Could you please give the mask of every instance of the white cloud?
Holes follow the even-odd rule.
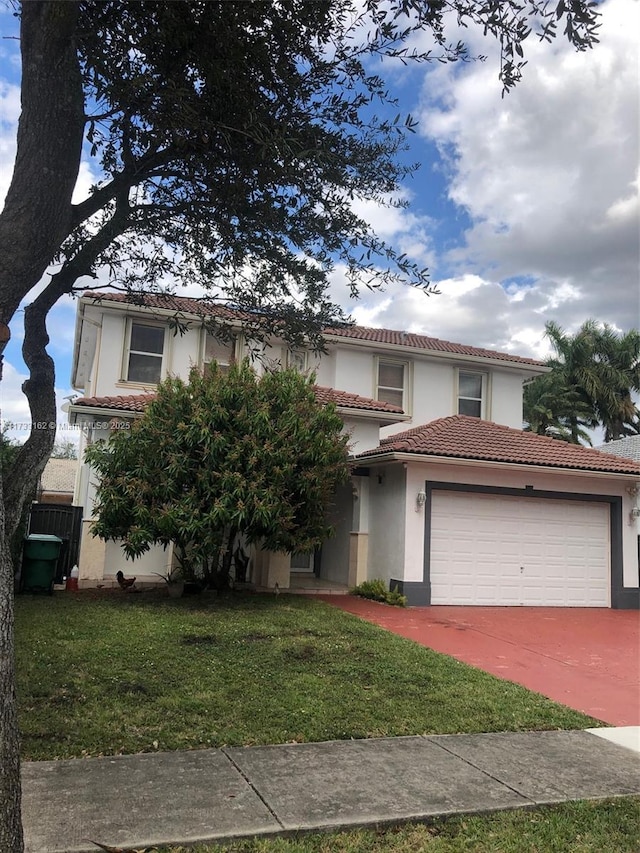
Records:
[[[433,295],[399,285],[391,286],[385,293],[363,291],[359,300],[346,300],[344,280],[337,270],[332,283],[332,295],[353,317],[359,325],[400,329],[465,344],[541,359],[547,358],[552,352],[544,330],[545,322],[551,318],[569,316],[575,318],[574,324],[559,322],[572,332],[586,319],[580,311],[581,295],[572,284],[565,282],[542,281],[532,285],[505,287],[498,282],[471,273],[433,281],[439,292]]]
[[[11,363],[5,360],[3,365],[1,412],[3,425],[7,422],[14,424],[26,424],[30,423],[31,418],[27,401],[22,392],[21,387],[27,376],[18,371]],[[27,438],[26,427],[11,430],[12,435],[22,441]]]
[[[624,329],[639,323],[640,301],[638,282],[637,164],[638,110],[638,32],[640,28],[640,5],[630,0],[610,0],[602,5],[603,19],[600,44],[592,51],[577,54],[559,38],[555,46],[528,44],[530,61],[522,84],[502,100],[492,64],[440,68],[426,76],[421,114],[423,132],[437,142],[450,167],[449,196],[470,215],[472,222],[463,247],[452,250],[448,259],[462,269],[471,269],[497,282],[517,276],[528,276],[543,298],[536,310],[572,326],[591,316],[611,322]]]
[[[20,110],[20,87],[0,79],[0,198],[3,204],[10,183],[16,151],[16,128]]]

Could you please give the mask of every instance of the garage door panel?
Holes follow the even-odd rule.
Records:
[[[533,499],[474,493],[435,491],[432,496],[431,537],[431,599],[433,604],[536,605],[565,606],[608,606],[610,568],[609,509],[607,504],[594,502]]]

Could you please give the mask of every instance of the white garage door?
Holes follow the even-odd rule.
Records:
[[[610,550],[609,509],[607,504],[572,501],[533,499],[459,492],[433,491],[431,526],[431,604],[487,605],[609,606]]]

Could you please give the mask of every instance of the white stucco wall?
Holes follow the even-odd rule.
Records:
[[[459,369],[487,374],[485,409],[485,418],[519,429],[522,427],[522,384],[524,375],[521,371],[488,367],[480,363],[466,364],[460,361],[429,357],[413,351],[406,354],[365,349],[359,350],[354,347],[338,347],[335,351],[335,382],[333,387],[370,397],[376,397],[376,361],[378,357],[406,360],[408,364],[408,392],[406,396],[406,411],[411,417],[410,421],[382,427],[381,435],[385,437],[436,419],[457,414],[457,373]]]
[[[377,421],[364,418],[360,419],[352,417],[344,417],[344,429],[349,435],[349,452],[354,455],[376,447],[378,446],[380,430]]]
[[[172,557],[172,547],[164,549],[160,546],[152,546],[148,552],[133,560],[127,558],[119,542],[111,541],[106,543],[104,572],[104,579],[115,578],[116,573],[120,570],[128,577],[136,576],[137,580],[152,583],[162,583],[163,578],[158,576],[167,574],[171,571]]]
[[[622,497],[623,581],[624,587],[638,587],[638,521],[630,522],[630,512],[635,502],[627,492],[627,487],[634,482],[634,478],[602,477],[588,477],[566,472],[537,472],[533,470],[514,470],[510,468],[491,469],[478,466],[425,463],[409,463],[406,481],[406,498],[407,506],[405,534],[407,545],[404,561],[404,579],[408,581],[421,581],[423,576],[424,530],[424,510],[418,513],[414,511],[416,495],[428,480],[436,481],[523,489],[528,485],[537,490],[541,490],[582,494],[597,494]],[[370,474],[375,477],[375,468]]]
[[[373,354],[369,350],[360,351],[352,347],[347,348],[335,348],[335,382],[334,387],[340,390],[358,394],[370,398],[375,397]]]
[[[494,369],[491,378],[491,400],[489,412],[489,420],[518,429],[522,429],[523,423],[523,408],[522,404],[523,392],[523,375],[518,372]]]
[[[316,384],[320,386],[332,388],[340,387],[336,385],[336,356],[335,352],[331,351],[323,354],[309,353],[308,361],[310,370],[316,373]]]
[[[167,361],[167,372],[180,377],[186,380],[192,367],[200,365],[204,340],[204,331],[199,328],[193,328],[182,335],[179,334],[175,336],[169,331],[166,338],[169,357]]]
[[[457,369],[486,372],[489,378],[487,385],[486,418],[517,428],[522,426],[522,385],[524,374],[522,370],[488,366],[426,355],[415,351],[401,352],[362,348],[355,345],[339,346],[331,345],[327,354],[308,353],[308,370],[316,372],[316,381],[320,385],[371,397],[376,396],[376,358],[383,357],[404,360],[409,364],[408,377],[407,409],[412,421],[384,427],[382,435],[389,435],[457,412]],[[97,351],[90,380],[84,394],[100,396],[142,392],[148,389],[144,385],[123,381],[127,328],[126,316],[118,311],[88,305],[85,309],[86,322],[94,324],[97,329]],[[170,373],[186,378],[192,365],[201,363],[203,329],[195,320],[187,333],[175,335],[167,328],[163,366],[163,376]],[[286,360],[286,345],[277,341],[262,348],[267,362],[282,363]],[[154,322],[167,322],[166,318],[157,318],[150,314],[130,315]],[[87,349],[83,356],[89,364],[91,355]]]
[[[391,578],[402,579],[404,571],[405,537],[405,502],[406,498],[405,469],[400,465],[371,468],[369,488],[369,525],[368,570],[367,575],[369,579],[381,578],[388,583]]]
[[[129,382],[124,379],[126,368],[124,361],[127,327],[126,316],[112,312],[105,312],[102,317],[102,326],[98,339],[99,348],[95,363],[95,375],[92,381],[90,395],[95,396],[104,396],[143,393],[147,390],[153,390],[153,385]],[[172,374],[187,378],[191,367],[199,363],[201,356],[202,329],[195,325],[183,334],[174,335],[167,327],[162,369],[163,377]],[[157,320],[159,325],[163,320]]]
[[[413,366],[413,379],[412,406],[411,410],[412,424],[400,427],[403,429],[426,423],[431,420],[452,415],[457,413],[457,401],[455,383],[455,371],[452,364],[441,362],[430,362],[423,359],[415,359]],[[389,435],[401,431],[394,425],[388,429]]]
[[[125,324],[125,319],[124,315],[104,314],[102,317],[101,328],[98,338],[98,349],[95,364],[95,372],[92,383],[92,396],[102,396],[123,393],[118,387],[121,377],[123,359]]]

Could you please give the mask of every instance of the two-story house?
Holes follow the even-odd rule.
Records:
[[[636,503],[640,478],[639,463],[522,431],[522,384],[547,370],[535,360],[399,331],[351,326],[326,330],[326,353],[292,351],[280,340],[258,345],[244,339],[239,323],[236,334],[222,340],[208,331],[204,319],[219,310],[185,297],[150,295],[136,302],[122,293],[87,294],[79,300],[72,382],[81,395],[70,408],[70,420],[83,425],[83,441],[108,436],[114,418],[139,417],[159,381],[169,374],[186,376],[192,365],[203,366],[214,357],[222,366],[248,354],[259,371],[289,364],[315,373],[319,401],[335,403],[351,437],[352,482],[337,494],[331,516],[337,533],[314,555],[252,554],[252,578],[259,586],[288,588],[291,573],[305,573],[345,587],[378,577],[405,593],[412,604],[548,605],[638,607],[638,540]],[[85,517],[80,569],[83,586],[112,579],[118,569],[131,572],[117,543],[102,543],[89,534],[95,485],[92,472],[80,463],[74,502],[84,507]],[[150,581],[171,566],[172,554],[157,548],[135,562],[134,574]],[[176,316],[182,333],[174,334]]]

